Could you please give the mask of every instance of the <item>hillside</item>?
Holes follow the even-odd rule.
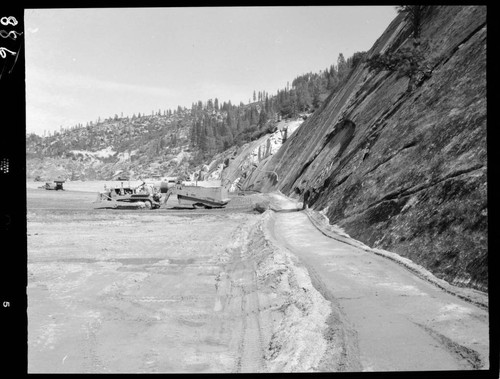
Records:
[[[262,162],[245,183],[245,187],[262,191],[277,190],[306,202],[310,208],[321,212],[350,235],[370,246],[390,250],[415,261],[451,283],[484,291],[488,288],[486,141],[486,7],[464,6],[426,7],[423,14],[417,58],[421,76],[408,76],[403,69],[390,69],[381,64],[378,69],[369,70],[369,59],[407,53],[416,45],[411,23],[401,14],[394,20],[368,53],[365,60],[355,67],[340,90],[331,94],[317,111],[288,139],[280,150],[269,159]],[[277,182],[272,171],[280,177]]]
[[[189,122],[189,112],[185,109],[181,109],[170,115],[137,116],[122,118],[116,117],[89,124],[85,127],[75,127],[44,138],[33,134],[27,136],[27,179],[33,179],[38,176],[45,180],[51,180],[59,176],[71,180],[79,179],[90,180],[101,179],[108,180],[120,175],[125,176],[150,176],[159,171],[173,170],[180,174],[187,168],[186,160],[190,157],[188,120]]]
[[[265,91],[254,91],[252,100],[245,104],[234,105],[230,102],[220,102],[217,98],[193,103],[190,110],[179,106],[176,110],[151,111],[151,115],[114,116],[106,119],[87,122],[86,127],[81,124],[42,136],[31,134],[26,136],[27,180],[51,180],[59,178],[70,180],[109,180],[121,177],[127,177],[137,179],[147,177],[172,176],[192,179],[194,172],[202,170],[226,150],[225,155],[232,154],[244,145],[276,132],[278,123],[283,119],[294,119],[317,109],[329,94],[338,90],[353,68],[366,54],[357,52],[346,60],[341,53],[336,64],[317,73],[309,73],[300,75],[284,88],[271,95]]]
[[[270,120],[261,128],[251,127],[252,134],[244,133],[245,138],[222,152],[205,153],[198,145],[191,142],[191,134],[197,119],[186,111],[175,117],[149,116],[131,120],[106,120],[92,127],[79,128],[44,138],[33,135],[28,137],[27,150],[27,180],[50,180],[61,178],[68,180],[112,180],[122,177],[133,179],[161,177],[180,177],[194,181],[196,176],[200,180],[221,179],[222,170],[236,157],[241,164],[237,166],[232,165],[230,170],[225,173],[225,178],[233,181],[253,169],[253,165],[277,152],[282,143],[303,121],[308,115],[300,116],[279,121]],[[218,119],[224,117],[223,113],[217,112],[211,116]]]

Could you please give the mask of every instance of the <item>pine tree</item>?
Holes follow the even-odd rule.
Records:
[[[259,121],[258,123],[259,127],[263,127],[266,123],[268,119],[268,118],[267,114],[265,110],[262,110],[260,113],[259,117]]]
[[[314,86],[312,104],[315,109],[319,108],[320,104],[321,104],[320,97],[320,92],[318,87],[316,86]]]
[[[348,73],[348,67],[345,59],[342,53],[340,53],[337,62],[337,70],[339,78],[339,81],[342,82],[346,77]]]
[[[426,6],[422,5],[408,5],[404,6],[396,6],[398,13],[404,13],[406,20],[410,21],[412,27],[412,31],[413,41],[414,46],[418,46],[420,43],[421,25],[423,16]]]

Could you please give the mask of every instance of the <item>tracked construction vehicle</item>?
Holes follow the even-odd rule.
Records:
[[[159,208],[162,195],[154,186],[148,185],[144,182],[143,183],[135,187],[121,185],[121,187],[109,188],[105,188],[105,191],[99,193],[96,202],[101,202],[106,201],[117,202],[113,205],[117,207],[125,207],[128,205],[134,205],[140,208],[146,207],[144,208],[154,209]]]
[[[53,182],[55,183],[53,184],[47,181],[46,184],[43,186],[42,186],[38,188],[49,190],[56,190],[56,191],[60,190],[64,190],[63,186],[64,180],[57,180]]]

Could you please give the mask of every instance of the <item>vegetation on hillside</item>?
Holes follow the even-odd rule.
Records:
[[[217,97],[214,101],[208,100],[205,104],[200,101],[193,103],[191,110],[192,121],[191,128],[191,146],[199,150],[199,159],[203,160],[234,145],[240,146],[246,143],[259,138],[264,134],[274,132],[274,123],[282,118],[293,118],[304,112],[311,112],[318,108],[322,102],[331,92],[336,91],[347,78],[352,68],[365,57],[365,53],[356,53],[346,60],[341,53],[336,64],[318,73],[308,73],[297,77],[283,89],[277,91],[276,95],[271,96],[265,91],[253,92],[253,101],[246,105],[242,103],[235,105],[225,102],[220,105]]]
[[[116,116],[89,122],[84,126],[80,124],[42,136],[30,133],[26,138],[26,149],[27,159],[41,159],[49,157],[67,159],[74,161],[85,161],[90,159],[85,152],[95,152],[110,149],[110,154],[92,157],[104,163],[115,163],[123,159],[124,153],[132,163],[139,163],[145,167],[148,162],[159,161],[160,164],[183,152],[189,153],[189,166],[194,167],[207,162],[215,155],[233,146],[240,146],[276,130],[275,123],[281,119],[296,117],[302,113],[314,111],[331,92],[336,91],[347,78],[352,68],[360,61],[364,59],[364,53],[356,53],[347,59],[340,53],[337,63],[317,73],[309,73],[298,76],[284,88],[272,95],[264,91],[255,91],[248,104],[233,105],[230,101],[221,103],[217,98],[193,103],[190,109],[178,106],[175,110],[152,111],[150,115],[140,114],[129,116]]]
[[[402,6],[397,7],[398,13],[403,14],[411,33],[411,45],[404,46],[395,51],[389,51],[383,54],[376,54],[366,61],[369,69],[376,72],[382,71],[397,72],[399,76],[405,76],[409,78],[407,91],[411,92],[432,74],[433,60],[429,59],[424,52],[429,47],[429,40],[422,43],[421,36],[422,20],[425,14],[430,8],[429,6],[418,5]]]

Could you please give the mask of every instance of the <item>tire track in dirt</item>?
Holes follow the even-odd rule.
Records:
[[[259,302],[257,281],[255,275],[255,268],[254,263],[250,260],[243,260],[240,254],[233,256],[233,261],[225,267],[226,275],[222,285],[219,284],[219,288],[224,288],[226,293],[224,309],[227,313],[226,321],[236,320],[235,337],[234,335],[232,344],[236,347],[237,354],[233,371],[237,373],[262,372],[265,367],[263,359],[264,353],[260,315],[261,310]]]
[[[221,270],[217,276],[215,284],[217,292],[214,309],[219,315],[219,325],[214,327],[213,332],[215,336],[223,325],[233,331],[228,343],[229,350],[236,351],[231,357],[233,364],[232,372],[239,373],[317,371],[331,362],[328,347],[335,344],[326,342],[328,338],[337,341],[338,331],[329,330],[327,322],[330,312],[329,304],[313,286],[305,268],[296,266],[298,262],[288,253],[276,247],[266,231],[266,226],[270,213],[268,212],[255,223],[239,230],[238,240],[221,254]]]
[[[332,313],[328,319],[328,329],[324,335],[328,343],[328,351],[324,356],[320,365],[321,371],[345,372],[348,371],[361,371],[361,366],[357,332],[354,327],[348,320],[346,315],[342,310],[338,301],[333,295],[314,268],[310,265],[304,262],[304,266],[306,267],[311,279],[313,286],[320,292],[322,296],[332,304],[331,309]]]
[[[463,370],[471,368],[475,370],[483,368],[485,364],[481,359],[480,355],[475,351],[460,344],[447,337],[443,334],[433,329],[418,323],[414,323],[423,329],[440,344],[446,347],[446,349],[457,357],[457,361],[462,362]]]
[[[242,288],[242,297],[241,308],[242,326],[239,349],[239,357],[237,365],[237,373],[243,373],[262,372],[263,368],[263,355],[262,332],[260,322],[260,310],[256,288],[254,290],[246,288]]]
[[[82,332],[85,335],[81,345],[82,368],[84,373],[91,373],[106,372],[105,367],[100,358],[97,351],[98,347],[98,342],[97,333],[98,335],[102,323],[98,314],[93,313],[87,317],[91,319],[81,326]]]

